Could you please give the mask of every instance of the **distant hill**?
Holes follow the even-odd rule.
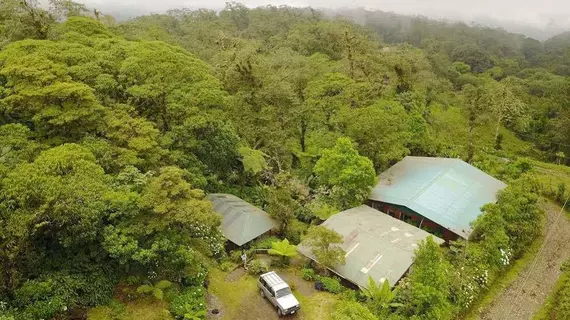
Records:
[[[431,17],[420,15],[410,15],[378,10],[369,10],[361,8],[342,8],[334,10],[321,9],[328,17],[342,16],[362,25],[366,25],[381,26],[389,29],[400,28],[400,31],[412,28],[412,24],[420,22],[434,26],[451,26],[455,27],[460,26],[472,27],[484,29],[495,29],[499,32],[516,34],[541,41],[544,41],[566,31],[570,31],[570,29],[560,26],[553,22],[543,28],[529,24],[512,21],[505,21],[481,16],[468,21],[464,19],[457,18],[435,19]]]
[[[562,26],[553,21],[543,27],[540,27],[531,23],[527,23],[515,21],[502,20],[481,15],[471,18],[445,15],[446,19],[439,19],[431,15],[426,12],[423,18],[436,21],[451,23],[464,23],[468,25],[472,25],[493,28],[500,28],[512,33],[522,34],[528,37],[542,41],[546,40],[565,31],[570,31],[570,26]],[[83,0],[90,6],[95,6],[97,9],[115,17],[118,21],[122,21],[139,16],[154,13],[163,13],[169,10],[182,8],[197,9],[197,8],[183,2],[179,4],[174,4],[178,1],[166,1],[159,4],[137,4],[116,2],[108,1],[108,3],[98,3],[94,0]],[[329,16],[334,16],[340,13],[345,16],[349,17],[358,23],[364,24],[366,14],[364,9],[360,8],[345,8],[341,7],[333,9],[320,8],[318,4],[312,6],[318,8]],[[368,12],[374,12],[375,17],[381,14],[388,16],[398,16],[400,20],[406,20],[418,18],[419,17],[411,14],[397,13],[370,9]],[[220,11],[224,8],[224,1],[211,1],[211,2],[200,4],[200,7]],[[297,6],[293,2],[290,6]],[[249,7],[254,7],[250,3]],[[311,5],[310,0],[307,4]]]

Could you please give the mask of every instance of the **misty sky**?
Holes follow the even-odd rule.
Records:
[[[309,6],[318,8],[361,7],[407,14],[418,14],[434,18],[443,18],[466,21],[487,20],[496,20],[530,25],[542,28],[551,27],[570,28],[570,0],[241,0],[246,6],[252,7],[270,4],[277,5],[285,4],[293,6]],[[223,7],[226,0],[89,0],[78,0],[92,6],[115,13],[125,10],[138,13],[161,12],[171,9],[186,7],[191,8],[203,8],[218,9]]]

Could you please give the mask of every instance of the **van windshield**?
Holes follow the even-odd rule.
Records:
[[[281,289],[276,292],[276,298],[279,298],[292,294],[292,293],[289,287]]]

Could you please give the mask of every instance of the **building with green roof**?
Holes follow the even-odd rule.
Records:
[[[268,213],[233,195],[229,194],[209,194],[206,198],[212,202],[214,211],[222,216],[221,230],[227,239],[239,246],[241,246],[273,229],[277,228],[277,223],[272,219]]]
[[[471,225],[481,213],[481,207],[486,204],[496,202],[497,193],[506,187],[505,183],[492,177],[484,172],[459,159],[445,158],[415,157],[408,156],[381,174],[378,183],[372,190],[368,200],[369,205],[394,217],[408,222],[442,237],[447,241],[454,240],[459,237],[467,239],[472,231]]]

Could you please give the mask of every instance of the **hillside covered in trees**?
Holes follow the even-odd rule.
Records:
[[[177,10],[118,23],[101,13],[69,1],[52,1],[50,10],[41,9],[33,1],[7,0],[0,2],[0,319],[64,319],[109,302],[118,284],[137,278],[156,293],[161,279],[181,287],[201,286],[209,266],[225,259],[224,240],[218,229],[220,219],[204,196],[210,192],[233,193],[269,211],[280,223],[280,235],[297,244],[310,226],[337,212],[363,203],[378,174],[407,155],[460,158],[512,184],[477,222],[472,247],[458,242],[448,252],[427,241],[416,257],[417,272],[412,273],[397,297],[405,307],[396,308],[374,303],[366,305],[373,317],[383,317],[429,319],[450,319],[465,312],[479,292],[471,285],[485,284],[522,253],[538,234],[541,218],[535,194],[542,192],[540,181],[529,175],[534,160],[564,165],[570,163],[570,37],[565,33],[543,42],[497,30],[442,23],[420,18],[409,18],[378,12],[358,12],[360,25],[353,22],[354,12],[332,19],[315,10],[272,6],[249,9],[238,3],[229,3],[223,11]],[[449,270],[468,270],[472,283],[454,282]],[[563,203],[567,190],[560,185],[543,193]],[[484,280],[477,278],[483,267],[491,271]],[[347,314],[364,306],[352,301]],[[181,319],[195,310],[187,310],[176,314]]]

